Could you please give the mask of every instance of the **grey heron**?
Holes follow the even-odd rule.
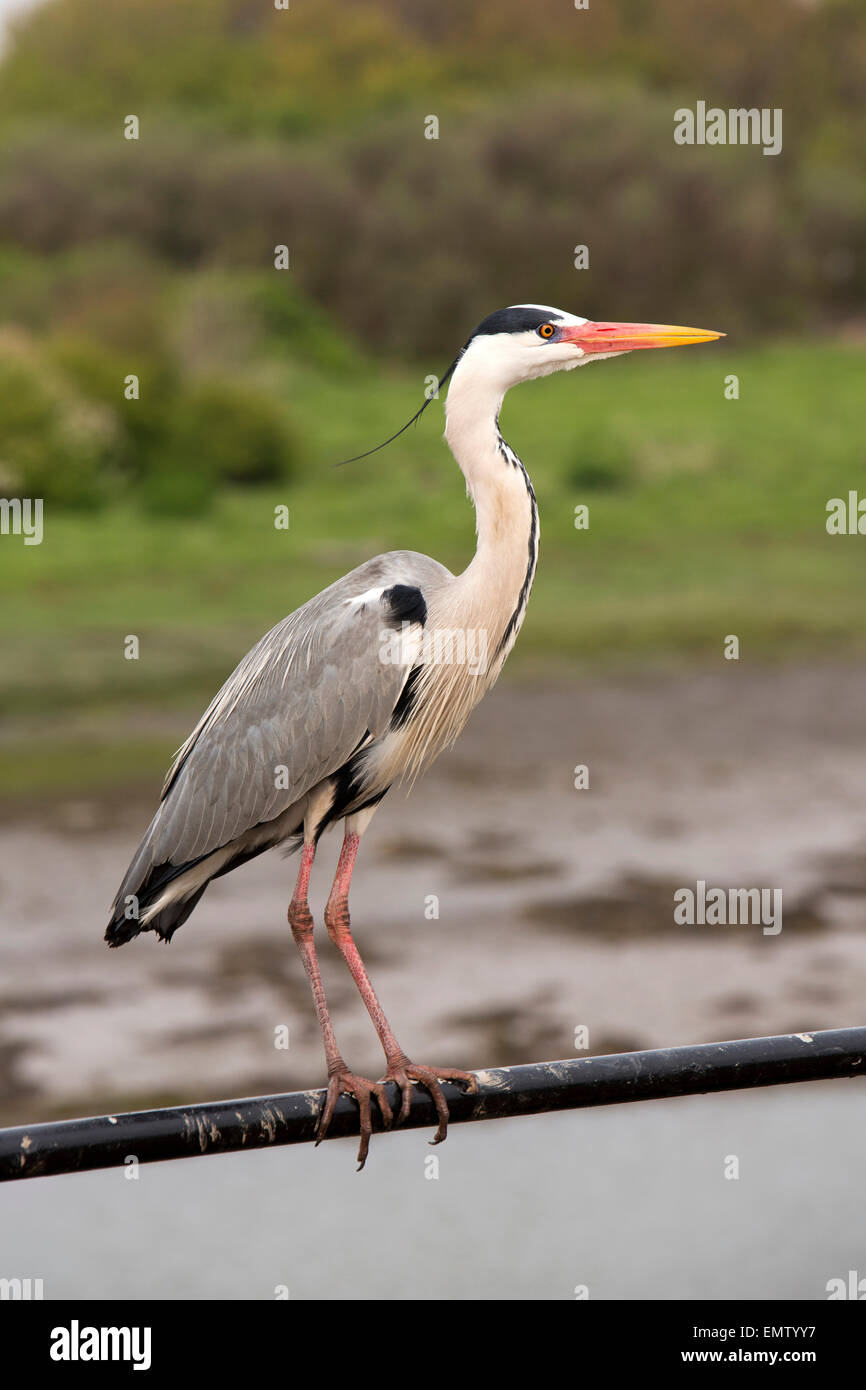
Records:
[[[470,713],[497,678],[517,637],[527,608],[538,556],[539,522],[535,496],[526,468],[499,432],[499,413],[506,390],[521,382],[639,349],[700,343],[724,335],[670,325],[594,322],[546,305],[522,304],[495,311],[477,327],[439,382],[447,391],[445,438],[464,476],[477,518],[477,547],[469,566],[456,576],[435,560],[414,551],[393,551],[365,562],[282,620],[242,659],[178,752],[162,789],[160,804],[119,888],[105,938],[115,947],[148,930],[166,942],[190,915],[210,881],[284,841],[300,849],[300,865],[287,916],[309,980],[324,1043],[328,1082],[316,1140],[324,1139],[339,1094],[355,1096],[360,1112],[359,1167],[367,1159],[374,1097],[386,1126],[394,1120],[385,1085],[395,1081],[403,1098],[397,1121],[407,1116],[414,1081],[431,1091],[439,1121],[433,1144],[446,1137],[448,1111],[440,1080],[454,1080],[478,1089],[472,1073],[411,1062],[391,1031],[351,934],[348,897],[360,840],[381,800],[396,780],[414,777],[458,737]],[[354,978],[385,1053],[385,1074],[375,1082],[352,1073],[343,1059],[332,1028],[315,949],[308,889],[318,842],[325,828],[344,821],[344,838],[323,921]]]

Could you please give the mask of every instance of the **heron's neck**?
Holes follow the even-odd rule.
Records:
[[[465,477],[477,514],[477,544],[475,556],[458,581],[468,606],[482,610],[496,629],[496,642],[509,649],[522,622],[536,566],[539,528],[535,497],[528,475],[519,459],[502,438],[497,418],[504,393],[496,384],[479,380],[477,373],[463,373],[458,366],[446,401],[446,439]]]

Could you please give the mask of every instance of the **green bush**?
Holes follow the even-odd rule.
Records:
[[[169,358],[134,359],[140,389],[139,399],[125,399],[122,385],[130,362],[122,363],[117,356],[88,341],[65,338],[52,341],[51,358],[80,393],[113,424],[113,461],[117,478],[133,497],[138,496],[149,511],[164,514],[190,515],[209,505],[219,488],[226,485],[255,486],[286,479],[294,471],[297,449],[282,406],[261,391],[237,379],[214,376],[198,380],[182,374]],[[36,441],[45,434],[45,421],[31,414],[29,427]]]
[[[295,276],[269,267],[261,271],[209,268],[178,276],[167,307],[166,332],[173,356],[193,375],[230,374],[259,361],[295,358],[312,367],[345,374],[359,370],[363,358],[322,308],[300,292]]]
[[[289,435],[281,408],[268,397],[245,386],[217,379],[191,385],[181,392],[167,415],[165,448],[180,466],[194,466],[194,471],[205,471],[215,482],[245,485],[265,484],[284,479],[291,473],[295,460],[294,447]]]
[[[331,317],[320,307],[290,284],[284,274],[274,271],[249,279],[249,304],[255,312],[271,348],[278,352],[290,352],[322,370],[345,373],[358,371],[362,365],[362,358],[345,336],[337,330]]]
[[[52,359],[83,396],[99,405],[112,416],[116,430],[116,459],[118,472],[126,488],[134,492],[152,470],[171,432],[170,418],[183,387],[180,375],[169,359],[159,356],[121,355],[87,339],[64,337],[52,339],[48,349]],[[139,399],[127,399],[124,392],[125,378],[133,373],[139,379]]]
[[[676,146],[672,136],[672,109],[688,96],[588,84],[572,90],[538,89],[464,110],[442,108],[442,121],[460,136],[429,143],[397,118],[304,146],[225,138],[211,143],[198,132],[153,124],[133,162],[122,141],[67,130],[9,138],[0,152],[0,222],[7,242],[53,258],[108,244],[137,246],[148,278],[156,260],[169,278],[195,280],[175,305],[163,306],[159,278],[105,279],[92,296],[53,306],[104,339],[138,327],[142,349],[154,350],[153,316],[162,313],[167,342],[172,342],[172,313],[195,316],[194,296],[209,288],[218,329],[219,297],[225,295],[224,350],[230,351],[233,306],[254,353],[287,351],[327,370],[343,370],[353,360],[331,323],[364,350],[447,358],[475,322],[509,298],[560,304],[590,317],[703,323],[729,332],[790,330],[831,311],[861,312],[866,288],[856,252],[866,236],[866,208],[849,163],[817,176],[802,150],[778,163],[749,148]],[[276,243],[290,246],[291,271],[272,270]],[[589,270],[574,271],[574,245],[590,247]],[[204,360],[206,369],[226,368],[228,361]],[[208,340],[192,331],[192,347]]]
[[[7,496],[27,496],[68,507],[96,507],[118,492],[118,430],[110,412],[78,391],[29,340],[7,331],[0,338],[0,492]]]

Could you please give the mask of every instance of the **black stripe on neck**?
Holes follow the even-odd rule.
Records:
[[[530,503],[531,518],[529,531],[527,567],[516,605],[494,654],[494,662],[507,645],[526,609],[537,563],[538,553],[538,512],[537,503],[533,487],[527,471],[521,460],[505,441],[498,429],[498,416],[497,419],[497,432],[499,449],[506,461],[521,471]]]

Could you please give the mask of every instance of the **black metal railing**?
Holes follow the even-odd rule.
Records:
[[[866,1076],[866,1026],[576,1059],[478,1071],[479,1093],[467,1096],[458,1085],[443,1084],[453,1124],[605,1105],[818,1080]],[[311,1091],[62,1121],[0,1130],[0,1182],[119,1166],[133,1157],[141,1163],[247,1150],[312,1141],[325,1092]],[[344,1095],[337,1103],[327,1139],[358,1135],[358,1111],[354,1100]],[[433,1127],[437,1121],[428,1092],[415,1087],[409,1114],[401,1128]],[[382,1127],[374,1104],[374,1130]]]

